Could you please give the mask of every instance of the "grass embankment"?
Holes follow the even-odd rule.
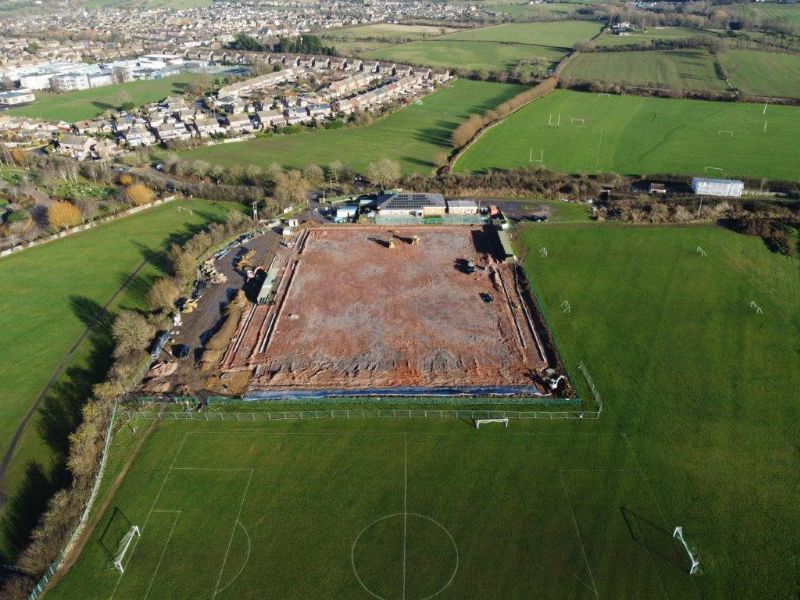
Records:
[[[543,165],[549,169],[574,173],[616,172],[630,175],[663,173],[795,180],[800,159],[800,109],[795,107],[769,106],[765,115],[762,105],[604,95],[558,90],[522,109],[485,133],[462,156],[455,166],[456,171],[475,172],[528,166],[530,156],[537,160],[544,151]]]

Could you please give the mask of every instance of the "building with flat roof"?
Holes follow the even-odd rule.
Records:
[[[377,202],[378,211],[381,216],[412,216],[423,217],[444,215],[447,207],[444,197],[440,194],[403,192],[393,192],[379,195]]]
[[[0,106],[7,107],[16,106],[33,102],[35,101],[35,95],[31,90],[25,89],[16,90],[5,92],[0,92]]]
[[[447,205],[448,213],[454,215],[474,215],[478,213],[478,206],[476,201],[469,199],[458,199],[454,200],[448,200]]]
[[[743,192],[744,187],[744,183],[738,180],[720,179],[711,179],[695,177],[692,180],[692,189],[695,194],[722,197],[740,197]]]

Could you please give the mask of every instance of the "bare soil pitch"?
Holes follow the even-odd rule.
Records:
[[[548,366],[525,314],[524,301],[518,294],[513,267],[499,259],[497,233],[489,227],[413,227],[381,228],[373,227],[322,227],[309,230],[292,250],[280,253],[276,263],[283,265],[274,305],[260,305],[244,313],[223,369],[252,371],[250,391],[328,389],[369,389],[415,387],[532,386],[542,390],[540,373]],[[480,268],[469,274],[464,267],[468,259]],[[491,303],[481,298],[481,293],[491,295]],[[420,238],[417,245],[412,244],[412,236]]]

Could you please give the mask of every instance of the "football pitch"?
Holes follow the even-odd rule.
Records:
[[[797,455],[800,328],[800,282],[797,259],[771,254],[761,240],[714,227],[648,227],[587,224],[546,224],[514,231],[528,275],[569,367],[585,362],[605,402],[600,420],[511,420],[508,429],[495,422],[476,430],[472,422],[450,418],[324,419],[308,421],[163,421],[148,434],[149,419],[138,419],[118,429],[100,497],[97,526],[77,561],[47,598],[382,598],[388,599],[583,598],[789,598],[795,589],[800,560],[796,491],[800,485],[800,459]],[[142,529],[124,557],[124,574],[111,565],[120,540],[133,524]],[[689,546],[700,559],[700,573],[689,576],[687,555],[672,537],[675,526],[682,526]],[[246,418],[264,410],[263,404],[232,407]],[[110,494],[110,484],[123,474],[119,488]],[[125,458],[136,455],[128,471],[124,471]]]
[[[418,422],[400,421],[329,421],[278,426],[225,423],[172,423],[159,426],[127,480],[125,497],[104,522],[100,539],[88,549],[93,573],[91,581],[70,580],[54,597],[113,598],[386,598],[519,598],[535,590],[537,597],[698,597],[683,553],[672,537],[672,527],[647,479],[626,436],[604,434],[587,421],[546,428],[514,421],[507,430],[499,424],[476,430],[469,421]],[[138,524],[141,531],[124,560],[124,574],[112,569],[104,545],[112,555],[129,523]]]
[[[454,168],[456,172],[476,172],[541,165],[548,169],[573,173],[615,172],[627,175],[682,174],[715,177],[746,177],[796,181],[800,175],[800,110],[796,107],[596,94],[557,90],[523,108],[486,132],[461,156]]]

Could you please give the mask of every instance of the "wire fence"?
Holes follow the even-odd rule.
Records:
[[[291,411],[227,412],[167,411],[163,412],[151,411],[123,411],[123,415],[128,418],[155,419],[165,421],[205,421],[250,422],[333,419],[362,420],[370,418],[387,419],[397,419],[420,418],[473,420],[480,419],[498,419],[503,418],[523,420],[539,419],[550,420],[566,420],[599,419],[601,410],[549,411],[535,411],[463,409],[331,409],[325,410]]]

